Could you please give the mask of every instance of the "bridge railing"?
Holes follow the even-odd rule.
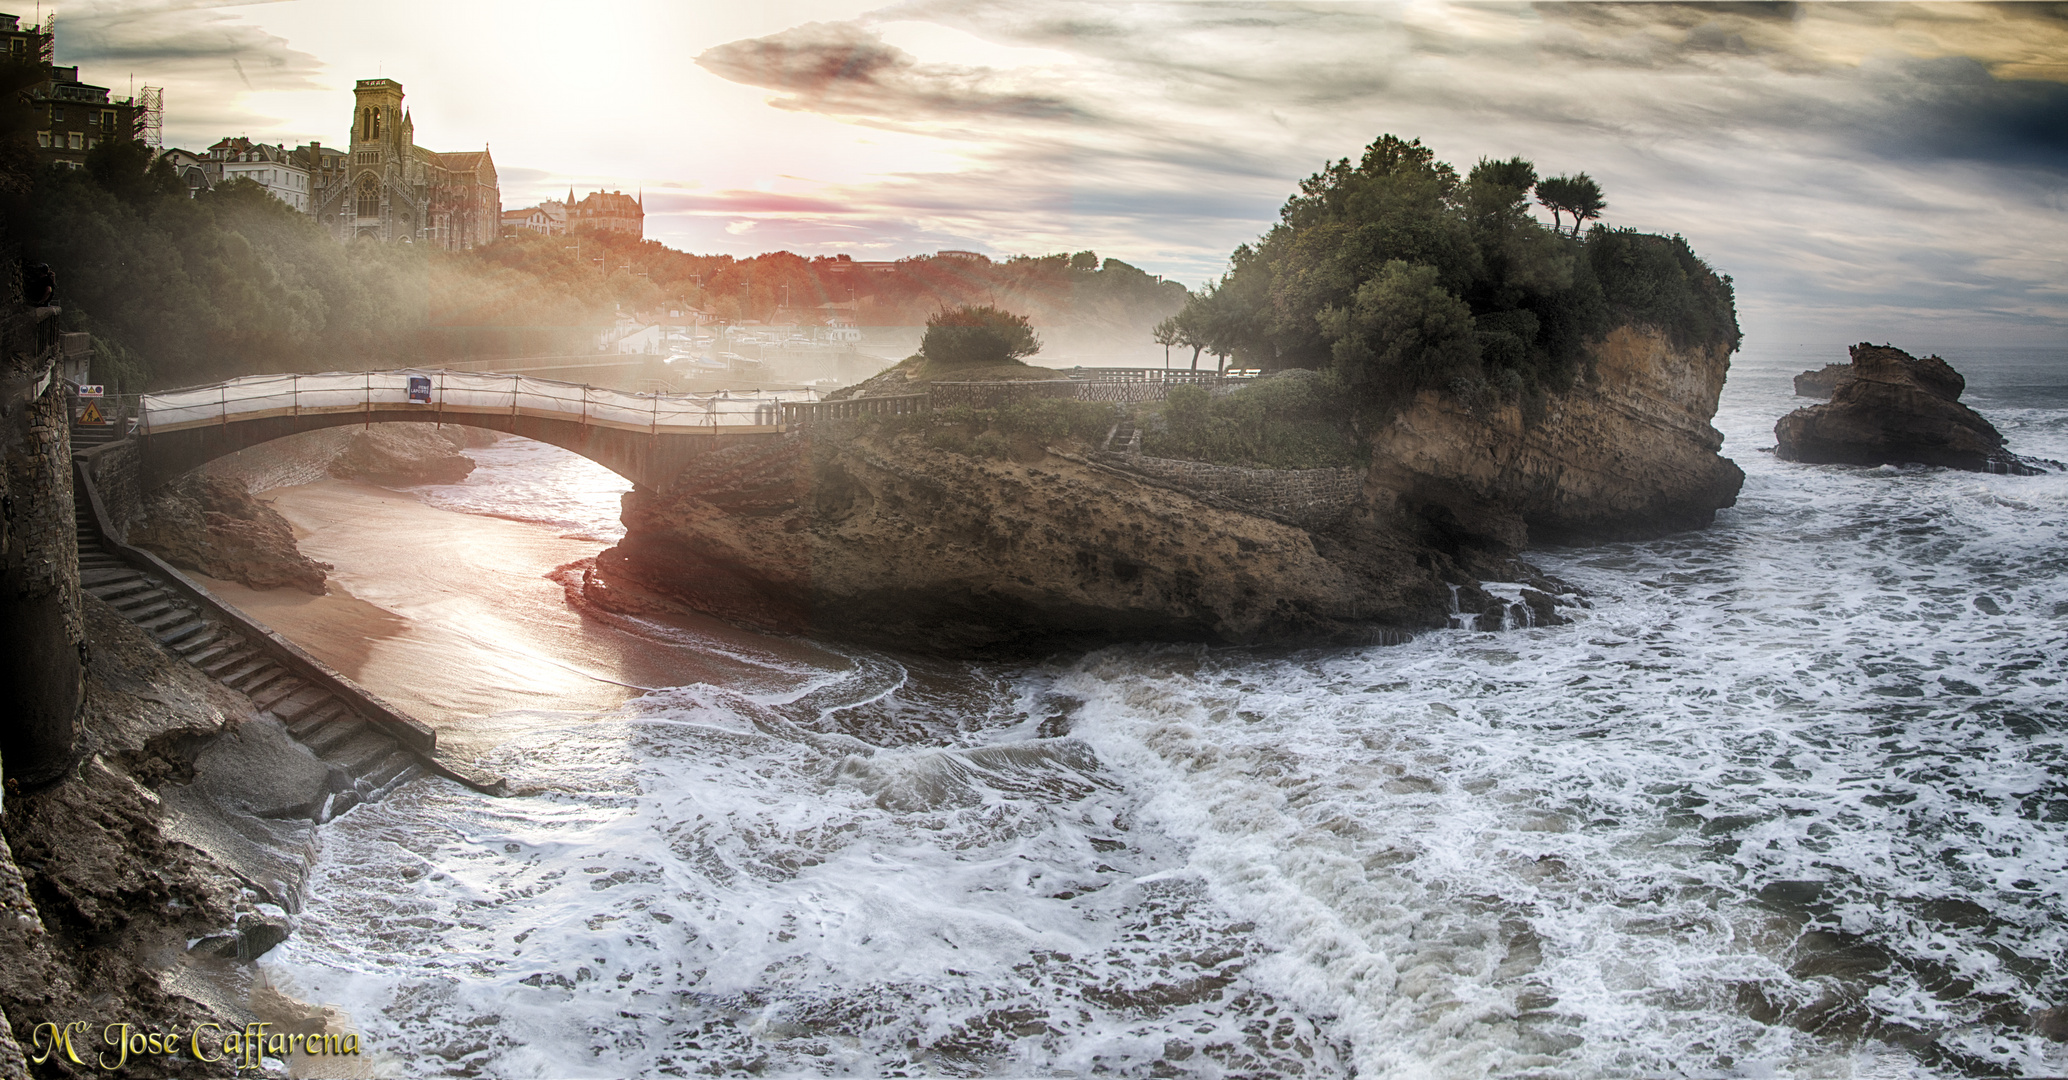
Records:
[[[874,415],[904,415],[927,411],[930,405],[931,395],[922,393],[812,402],[786,402],[781,405],[782,421],[788,427],[806,426],[816,421],[849,419]]]
[[[517,415],[573,420],[586,425],[655,433],[684,433],[722,429],[733,431],[778,430],[783,423],[782,405],[815,399],[816,391],[773,391],[740,396],[727,391],[679,394],[631,392],[524,376],[454,371],[408,370],[247,376],[218,384],[142,396],[139,430],[146,435],[271,416],[411,411],[461,424],[470,415]]]

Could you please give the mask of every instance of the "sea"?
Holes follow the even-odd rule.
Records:
[[[805,1076],[1338,1077],[1957,1077],[2068,1076],[2068,476],[1788,464],[1770,452],[1795,372],[1845,358],[1842,346],[1750,348],[1735,358],[1716,423],[1747,483],[1711,528],[1648,541],[1536,550],[1528,558],[1575,589],[1567,625],[1432,631],[1390,647],[1312,649],[1128,645],[1022,663],[953,662],[582,610],[533,635],[521,610],[475,644],[613,689],[570,706],[545,693],[476,718],[480,760],[521,794],[497,799],[427,776],[327,823],[293,936],[259,963],[274,987],[348,1012],[379,1075],[485,1077]],[[516,523],[593,550],[615,539],[622,479],[550,446],[504,441],[465,483],[397,494],[448,513],[455,534]],[[2024,454],[2068,461],[2068,350],[1946,346],[1975,406]],[[340,586],[377,596],[386,564],[330,552]],[[452,566],[443,586],[494,608],[508,581]]]

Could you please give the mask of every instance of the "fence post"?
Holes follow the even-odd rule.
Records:
[[[512,394],[511,411],[510,415],[514,418],[518,415],[519,389],[519,384],[521,376],[514,374],[511,376],[512,382]]]
[[[446,373],[444,369],[440,369],[439,374],[438,397],[436,414],[437,419],[433,430],[442,430],[442,424],[443,402],[445,386],[444,377]]]
[[[371,371],[365,373],[365,383],[363,403],[363,414],[364,418],[363,429],[370,430],[371,398]]]
[[[219,385],[219,426],[227,426],[227,381]]]
[[[657,390],[652,399],[652,419],[650,425],[650,436],[657,436],[657,421],[658,403],[660,396]]]
[[[291,392],[293,401],[294,416],[298,418],[301,414],[300,412],[299,393],[299,374],[295,373],[292,378]]]

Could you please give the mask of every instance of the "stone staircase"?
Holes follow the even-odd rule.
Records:
[[[1123,411],[1101,448],[1103,452],[1137,456],[1141,451],[1141,430],[1137,427],[1134,413],[1132,409]]]
[[[310,818],[320,824],[362,801],[374,799],[424,771],[417,754],[353,711],[323,686],[304,681],[248,641],[202,611],[157,577],[133,568],[103,549],[89,509],[81,505],[77,513],[81,589],[104,601],[163,646],[223,684],[245,694],[256,708],[282,722],[289,734],[320,759],[343,770],[352,780],[350,789],[333,793],[316,804]]]

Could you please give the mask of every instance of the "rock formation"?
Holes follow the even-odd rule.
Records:
[[[1551,593],[1564,591],[1513,557],[1531,539],[1645,535],[1699,526],[1733,501],[1743,474],[1716,453],[1722,439],[1709,425],[1726,368],[1725,352],[1676,352],[1658,335],[1624,330],[1602,345],[1591,380],[1528,414],[1519,404],[1480,409],[1428,395],[1368,435],[1375,457],[1351,512],[1307,524],[1092,458],[1090,450],[1017,438],[1003,459],[945,449],[896,426],[818,425],[799,438],[718,452],[668,490],[625,497],[626,539],[597,558],[583,589],[600,606],[635,613],[676,605],[761,628],[956,652],[1116,640],[1316,643],[1385,640],[1401,631],[1467,623],[1457,616],[1489,612],[1485,624],[1556,620]],[[1524,583],[1522,613],[1478,587],[1481,580]]]
[[[1850,378],[1840,382],[1828,403],[1797,409],[1776,423],[1777,455],[1791,461],[1864,465],[1921,464],[1975,471],[2028,475],[2042,470],[2004,449],[2004,438],[1986,419],[1959,402],[1966,380],[1939,356],[1920,359],[1892,346],[1863,343],[1851,347]]]
[[[249,494],[240,481],[196,472],[157,491],[146,502],[143,517],[131,526],[129,541],[153,551],[176,566],[222,580],[238,581],[257,590],[288,586],[316,595],[324,594],[327,565],[300,554],[290,524],[268,504]]]
[[[1733,505],[1745,474],[1719,452],[1723,437],[1710,425],[1729,366],[1726,349],[1676,350],[1662,334],[1626,328],[1614,330],[1595,352],[1591,376],[1568,393],[1548,395],[1540,415],[1529,415],[1521,403],[1477,408],[1454,397],[1427,393],[1371,436],[1375,451],[1367,491],[1376,512],[1415,526],[1437,546],[1465,542],[1512,552],[1534,543],[1641,538],[1708,526],[1718,509]]]
[[[331,475],[341,479],[358,480],[384,486],[458,483],[473,471],[475,461],[457,452],[469,444],[465,432],[473,430],[454,427],[448,430],[424,425],[384,424],[356,432],[328,467]]]
[[[1829,399],[1840,384],[1851,379],[1852,368],[1848,364],[1829,364],[1821,369],[1803,372],[1794,377],[1793,384],[1796,396],[1820,399]]]

